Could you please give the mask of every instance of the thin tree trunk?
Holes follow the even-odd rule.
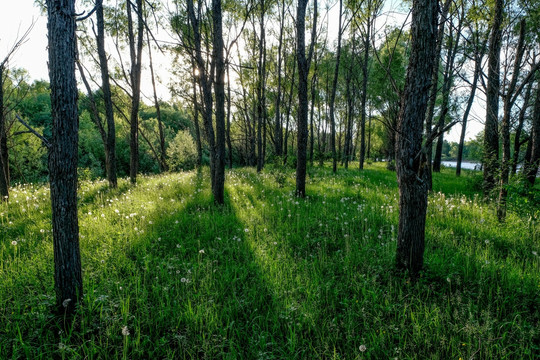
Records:
[[[288,99],[288,103],[286,117],[286,121],[285,134],[283,146],[284,160],[284,164],[288,163],[287,162],[288,152],[288,143],[289,127],[289,123],[290,115],[292,107],[292,101],[294,89],[295,82],[296,66],[296,61],[293,61],[293,68],[291,80],[291,85]]]
[[[3,88],[7,72],[4,67],[0,64],[0,191],[1,201],[8,201],[9,197],[10,178],[9,169],[9,156],[7,142],[7,130],[4,107],[4,90]]]
[[[524,173],[530,186],[534,186],[537,174],[538,174],[540,163],[540,86],[537,91],[533,114],[531,130],[531,136],[529,140],[530,156],[524,164]]]
[[[521,138],[521,134],[522,134],[525,117],[526,111],[529,105],[532,86],[533,82],[531,81],[527,87],[522,106],[519,116],[518,124],[516,128],[514,146],[514,151],[512,165],[511,173],[515,175],[517,171],[517,166],[519,162],[519,156],[521,148],[522,143]]]
[[[193,121],[195,129],[195,136],[197,152],[197,167],[201,168],[202,164],[202,143],[199,122],[199,104],[197,98],[197,87],[196,80],[197,79],[193,78]]]
[[[436,86],[431,80],[435,55],[438,5],[436,0],[414,0],[412,10],[411,37],[411,52],[398,124],[396,154],[396,163],[399,191],[399,221],[396,265],[398,269],[407,270],[415,277],[423,266],[423,260],[428,189],[425,176],[427,158],[422,150],[422,131],[427,108],[430,86]]]
[[[47,0],[49,69],[51,94],[52,136],[49,157],[50,190],[51,198],[55,276],[56,308],[59,314],[72,314],[83,295],[83,289],[79,239],[77,204],[77,181],[78,135],[77,84],[75,76],[76,47],[75,1]]]
[[[230,77],[229,70],[230,66],[228,64],[226,68],[227,76],[227,113],[226,134],[226,138],[228,150],[228,161],[229,169],[232,169],[233,163],[232,145],[230,133],[231,125],[231,92]]]
[[[334,74],[330,96],[329,110],[330,114],[331,137],[330,142],[331,149],[332,153],[333,165],[333,172],[336,173],[337,171],[337,157],[335,140],[336,140],[335,112],[335,99],[336,95],[340,61],[341,53],[342,29],[342,16],[343,0],[339,0],[339,10],[338,33],[338,40],[336,52],[336,62],[334,70]]]
[[[475,98],[475,94],[481,69],[481,62],[483,55],[476,55],[477,58],[475,62],[475,68],[473,77],[473,81],[471,87],[471,92],[468,101],[467,106],[463,115],[462,122],[462,127],[458,149],[457,161],[456,166],[456,176],[460,176],[463,157],[463,152],[466,132],[468,117],[473,103]]]
[[[282,59],[283,37],[284,26],[285,16],[285,1],[283,1],[281,5],[282,5],[280,21],[280,32],[278,46],[278,57],[277,70],[278,84],[276,97],[275,112],[275,136],[274,134],[275,142],[275,152],[278,157],[282,155],[283,143],[283,132],[281,120],[281,103],[282,79],[281,75],[282,67]]]
[[[132,16],[131,1],[127,0],[126,4],[128,23],[128,32],[130,53],[131,65],[131,71],[130,75],[132,94],[131,94],[130,133],[130,179],[132,183],[136,183],[136,179],[138,171],[139,163],[138,125],[139,108],[140,104],[141,65],[142,61],[143,33],[143,0],[136,0],[137,12],[138,17],[137,40],[135,45],[135,39]]]
[[[165,143],[165,139],[164,128],[161,116],[160,106],[159,101],[157,95],[154,72],[153,62],[151,49],[150,42],[149,32],[147,29],[147,38],[149,58],[149,66],[151,74],[151,79],[153,91],[154,103],[158,125],[160,144],[160,168],[161,172],[167,171],[168,169],[166,150]]]
[[[509,178],[511,150],[510,129],[511,113],[513,105],[513,98],[520,72],[520,68],[525,49],[524,40],[525,42],[525,33],[526,23],[524,18],[520,23],[520,33],[514,63],[512,78],[504,97],[503,116],[501,128],[503,155],[501,166],[501,180],[498,203],[497,206],[497,215],[500,222],[504,221],[506,217],[506,209],[507,187]]]
[[[102,89],[105,108],[105,113],[107,125],[107,133],[105,150],[106,152],[106,173],[110,188],[117,188],[117,171],[116,148],[116,135],[114,115],[110,85],[108,62],[104,42],[105,37],[103,5],[103,0],[98,0],[96,4],[97,30],[96,40],[102,80]]]
[[[432,87],[431,87],[427,113],[425,131],[427,136],[430,136],[432,129],[432,125],[434,116],[434,112],[438,90],[438,84],[439,68],[444,31],[450,6],[452,2],[451,0],[445,0],[441,13],[440,22],[438,28],[438,34],[435,53],[435,60],[432,72]],[[432,147],[428,145],[427,152],[427,165],[426,178],[428,190],[432,191]]]

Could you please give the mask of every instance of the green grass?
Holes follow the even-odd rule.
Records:
[[[193,172],[140,178],[136,187],[122,179],[118,190],[109,191],[105,182],[81,182],[79,196],[81,245],[85,298],[69,331],[61,331],[50,311],[54,303],[53,260],[48,187],[33,185],[14,187],[9,205],[0,204],[0,359],[322,359],[531,359],[540,357],[540,227],[537,215],[509,212],[505,225],[497,222],[493,205],[484,203],[471,185],[471,172],[456,180],[450,169],[434,176],[434,190],[429,199],[425,261],[426,269],[415,283],[393,270],[398,218],[396,175],[383,169],[383,164],[372,165],[362,172],[339,170],[336,176],[328,169],[309,169],[306,200],[294,197],[294,173],[290,170],[283,175],[269,169],[258,175],[252,168],[227,171],[225,207],[212,205],[207,172]]]

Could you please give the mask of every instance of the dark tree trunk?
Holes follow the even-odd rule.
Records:
[[[263,132],[264,112],[265,112],[263,99],[265,92],[264,88],[265,68],[265,28],[264,23],[265,5],[264,0],[260,0],[261,10],[259,22],[260,23],[259,46],[258,78],[257,86],[257,156],[257,173],[262,170],[264,161],[263,146]]]
[[[519,157],[522,143],[521,138],[526,112],[529,105],[532,86],[533,82],[531,81],[527,87],[524,98],[522,107],[519,115],[518,124],[516,128],[514,146],[514,151],[512,165],[511,173],[516,175],[517,170],[517,166],[519,162]]]
[[[59,314],[72,314],[83,295],[83,290],[79,238],[77,202],[78,123],[77,100],[78,94],[75,73],[76,47],[75,0],[47,0],[48,28],[49,70],[51,95],[52,137],[49,155],[49,166],[55,272],[56,307]]]
[[[103,0],[99,0],[96,4],[97,28],[97,33],[96,40],[102,80],[102,89],[104,101],[107,126],[107,133],[105,149],[106,155],[106,173],[110,188],[117,188],[117,172],[116,149],[116,134],[113,108],[108,66],[108,61],[104,45],[105,39],[103,4]]]
[[[313,29],[309,54],[306,59],[305,46],[305,23],[306,9],[308,0],[299,0],[297,8],[296,31],[298,74],[298,97],[299,101],[298,114],[298,127],[296,181],[296,195],[304,198],[306,194],[305,190],[306,180],[308,130],[308,74],[314,46],[317,14],[317,2],[315,1]]]
[[[423,267],[423,261],[426,213],[427,207],[427,185],[425,175],[427,158],[422,148],[422,131],[427,108],[430,86],[436,86],[431,80],[435,55],[438,5],[436,0],[414,0],[412,10],[411,37],[411,51],[398,125],[398,132],[396,165],[400,197],[399,202],[399,223],[396,262],[398,269],[408,270],[412,275],[416,275]]]
[[[525,162],[524,167],[525,175],[531,187],[534,186],[536,177],[538,173],[540,164],[540,86],[537,91],[533,114],[531,130],[531,137],[529,140],[530,154],[530,158]]]
[[[289,125],[290,115],[292,107],[292,101],[294,90],[296,70],[296,66],[297,62],[293,60],[293,67],[291,79],[291,85],[289,93],[287,110],[286,117],[285,135],[283,144],[284,164],[288,163],[287,162],[288,152],[288,145]]]
[[[488,63],[488,78],[486,100],[486,118],[484,135],[483,178],[483,190],[485,196],[490,196],[495,186],[498,166],[499,152],[498,129],[498,108],[500,82],[499,75],[501,40],[502,36],[501,25],[502,24],[504,0],[496,0],[492,18],[491,31],[489,42]]]
[[[275,145],[275,150],[276,156],[281,156],[283,147],[283,133],[281,119],[281,97],[282,85],[281,87],[282,79],[281,75],[282,67],[282,56],[283,36],[285,16],[285,1],[283,1],[281,5],[282,5],[280,21],[280,30],[278,46],[278,56],[277,69],[278,85],[276,97],[275,112],[275,127],[274,131]]]
[[[368,159],[370,158],[371,144],[371,137],[372,131],[371,124],[372,120],[371,113],[371,107],[370,109],[370,113],[368,117],[368,130],[367,149],[367,154],[366,154]]]
[[[131,1],[127,0],[126,4],[128,23],[128,33],[130,53],[131,67],[130,79],[132,92],[131,97],[130,128],[130,179],[132,183],[136,183],[136,179],[138,171],[139,163],[138,125],[139,119],[138,119],[140,103],[141,64],[142,60],[143,35],[143,0],[136,0],[136,10],[138,19],[137,26],[137,38],[135,44],[135,39],[132,16]]]
[[[369,15],[367,19],[366,33],[364,35],[364,56],[362,64],[362,84],[361,107],[360,132],[360,144],[359,165],[359,169],[362,170],[364,169],[364,165],[366,149],[365,133],[366,115],[367,94],[368,74],[370,43],[371,35],[372,15],[374,11],[370,6],[369,10]]]
[[[316,73],[317,69],[316,58],[315,60],[315,73],[312,78],[311,85],[311,99],[310,122],[310,136],[309,157],[310,165],[313,166],[314,148],[314,115],[315,105],[316,91],[317,75]]]
[[[339,0],[339,11],[338,34],[338,40],[336,52],[336,62],[334,70],[334,75],[332,83],[332,87],[330,95],[329,109],[331,133],[330,144],[332,153],[333,165],[333,172],[336,173],[337,171],[337,167],[336,138],[335,111],[335,101],[339,71],[341,52],[342,28],[342,16],[343,0]]]
[[[7,73],[4,67],[0,64],[0,191],[1,201],[8,201],[9,197],[10,178],[9,167],[9,156],[7,142],[7,130],[4,105],[4,91],[3,87]]]
[[[224,50],[222,26],[222,9],[221,0],[212,0],[213,39],[213,56],[215,63],[215,70],[216,74],[215,85],[215,95],[216,107],[215,111],[216,133],[216,152],[214,182],[214,201],[218,204],[224,204],[225,159],[225,90],[224,85],[225,73]]]

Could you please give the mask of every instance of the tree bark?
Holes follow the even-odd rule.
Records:
[[[523,101],[523,104],[519,116],[518,123],[515,134],[514,150],[511,173],[516,175],[517,170],[517,166],[519,162],[519,156],[521,148],[522,143],[521,138],[525,117],[526,112],[529,105],[532,86],[533,82],[531,81],[527,87]]]
[[[540,86],[537,91],[535,104],[534,106],[532,123],[531,130],[531,137],[529,141],[530,149],[530,157],[529,161],[525,161],[524,168],[526,178],[531,187],[534,186],[537,174],[538,174],[540,163]]]
[[[282,8],[281,10],[280,25],[280,29],[278,47],[278,55],[277,70],[278,84],[276,97],[275,110],[275,127],[274,131],[275,147],[275,152],[278,157],[282,155],[283,143],[283,133],[281,119],[281,97],[282,85],[281,87],[282,79],[281,75],[282,67],[282,59],[283,37],[284,26],[285,16],[285,0],[281,4]]]
[[[9,169],[9,156],[7,142],[7,130],[4,105],[4,91],[3,87],[7,76],[7,72],[4,66],[0,64],[0,191],[1,201],[8,201],[9,197],[10,178]]]
[[[329,109],[331,133],[330,145],[331,147],[333,163],[333,172],[336,173],[337,171],[337,167],[336,138],[335,111],[335,99],[336,95],[340,61],[341,53],[342,29],[342,20],[343,0],[339,0],[339,10],[338,33],[338,40],[336,52],[336,62],[334,70],[334,74],[330,96]]]
[[[231,138],[230,134],[231,124],[231,102],[232,104],[231,93],[230,76],[229,71],[230,67],[228,64],[226,68],[227,78],[227,113],[226,134],[226,138],[228,150],[228,164],[230,170],[233,166],[233,152]]]
[[[136,183],[136,179],[139,165],[139,156],[138,131],[140,99],[141,70],[143,39],[143,0],[136,0],[136,10],[138,18],[137,27],[137,38],[135,44],[135,38],[133,24],[131,5],[131,1],[127,0],[126,5],[128,24],[128,36],[130,52],[131,68],[130,78],[131,82],[131,88],[132,92],[131,97],[130,128],[130,179],[132,183]]]
[[[493,15],[489,42],[488,63],[488,78],[486,100],[486,118],[484,135],[483,184],[484,196],[489,197],[495,185],[497,174],[499,154],[498,127],[498,109],[500,81],[499,77],[500,55],[502,33],[501,29],[503,14],[504,0],[496,0]]]
[[[52,211],[53,245],[54,251],[55,273],[56,308],[59,314],[72,314],[83,295],[83,289],[79,240],[77,204],[77,181],[78,135],[77,84],[75,76],[76,44],[75,4],[75,0],[47,0],[48,28],[49,71],[51,94],[52,136],[49,158],[50,188]]]
[[[224,49],[222,25],[222,9],[221,0],[212,0],[213,39],[213,61],[215,61],[215,98],[216,106],[215,111],[216,133],[216,141],[214,185],[214,201],[220,205],[224,204],[225,159],[225,93],[224,82],[225,74]]]
[[[101,73],[103,98],[104,98],[105,112],[107,127],[107,133],[105,150],[106,154],[106,173],[110,188],[117,188],[117,172],[116,149],[116,134],[114,116],[110,83],[108,65],[108,61],[105,49],[104,41],[105,37],[103,5],[103,0],[98,0],[96,4],[97,30],[96,40]]]
[[[398,124],[396,153],[397,151],[396,163],[399,191],[399,221],[396,265],[398,269],[407,270],[414,276],[423,268],[423,260],[427,203],[427,186],[425,175],[427,158],[425,152],[422,148],[422,132],[429,94],[429,88],[436,85],[431,83],[435,52],[437,33],[437,21],[438,5],[436,0],[414,0],[412,10],[411,37],[411,52]]]

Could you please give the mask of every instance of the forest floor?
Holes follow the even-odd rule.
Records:
[[[308,168],[307,199],[294,197],[294,170],[265,170],[259,175],[252,169],[234,169],[226,174],[226,205],[220,208],[212,204],[207,171],[140,177],[136,187],[121,179],[118,190],[108,190],[106,181],[81,181],[79,195],[80,238],[84,283],[84,299],[72,324],[62,332],[50,312],[54,304],[53,259],[49,191],[43,184],[13,187],[9,204],[0,204],[0,359],[422,359],[539,359],[540,350],[540,210],[526,205],[510,207],[506,223],[497,223],[494,205],[484,202],[475,188],[479,176],[468,172],[458,180],[450,169],[434,176],[434,192],[430,194],[426,231],[425,270],[416,282],[393,270],[398,220],[398,194],[395,174],[384,169],[384,164],[373,164],[363,171],[341,169],[334,176],[329,169]]]

